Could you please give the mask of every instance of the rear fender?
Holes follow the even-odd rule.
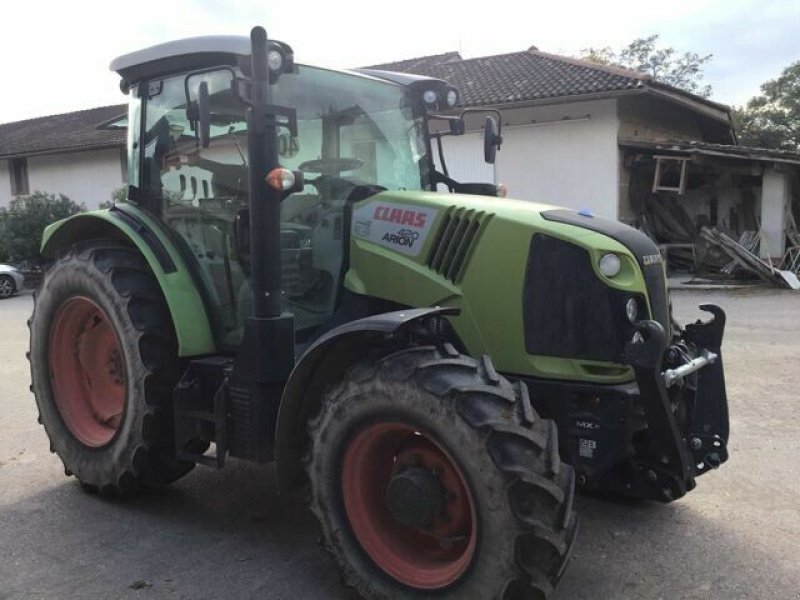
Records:
[[[303,480],[302,457],[308,443],[307,426],[308,420],[318,412],[325,387],[330,383],[337,380],[348,368],[380,343],[384,343],[396,334],[411,329],[425,327],[425,332],[436,336],[439,320],[435,317],[458,314],[458,309],[435,307],[433,308],[411,309],[379,314],[347,323],[328,332],[310,346],[296,364],[284,389],[277,421],[275,443],[276,468],[281,492],[288,493],[300,486]]]
[[[216,352],[211,323],[200,293],[183,259],[163,227],[143,211],[131,205],[125,204],[108,209],[79,214],[49,225],[44,231],[41,248],[41,255],[51,260],[74,244],[85,241],[101,239],[112,240],[133,245],[141,252],[158,282],[168,306],[176,332],[180,356],[194,356]]]

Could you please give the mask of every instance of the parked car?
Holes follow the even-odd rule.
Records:
[[[8,265],[0,264],[0,299],[4,299],[10,297],[23,288],[24,282],[24,276],[19,270],[12,266]]]

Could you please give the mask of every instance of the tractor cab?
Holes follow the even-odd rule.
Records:
[[[480,189],[467,189],[434,168],[427,120],[436,112],[455,107],[458,92],[441,80],[376,71],[346,72],[295,64],[289,46],[275,42],[269,56],[272,104],[288,109],[275,117],[278,129],[276,153],[280,166],[293,174],[294,185],[280,201],[280,244],[284,308],[294,314],[298,341],[309,339],[330,320],[336,308],[349,234],[348,218],[353,202],[383,190],[429,191],[442,182],[453,191],[495,194],[495,185],[476,184]],[[248,78],[251,74],[249,38],[219,36],[178,41],[120,57],[111,65],[123,78],[123,87],[130,97],[129,126],[129,180],[131,200],[156,216],[180,237],[182,246],[196,264],[208,304],[212,306],[218,346],[233,348],[240,344],[245,319],[252,314],[248,139]],[[450,120],[452,133],[463,133],[462,117],[435,117]]]

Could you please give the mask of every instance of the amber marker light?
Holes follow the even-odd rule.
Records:
[[[266,181],[269,186],[278,191],[287,191],[292,189],[295,184],[295,176],[293,172],[287,169],[280,167],[278,167],[269,172],[266,178]]]

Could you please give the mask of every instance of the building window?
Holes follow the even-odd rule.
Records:
[[[27,195],[29,194],[29,188],[27,162],[26,158],[22,157],[9,160],[10,168],[11,192],[12,196]]]
[[[690,157],[666,156],[653,156],[656,160],[656,167],[652,190],[653,194],[660,191],[676,192],[680,195],[684,195],[686,189],[687,167]]]

